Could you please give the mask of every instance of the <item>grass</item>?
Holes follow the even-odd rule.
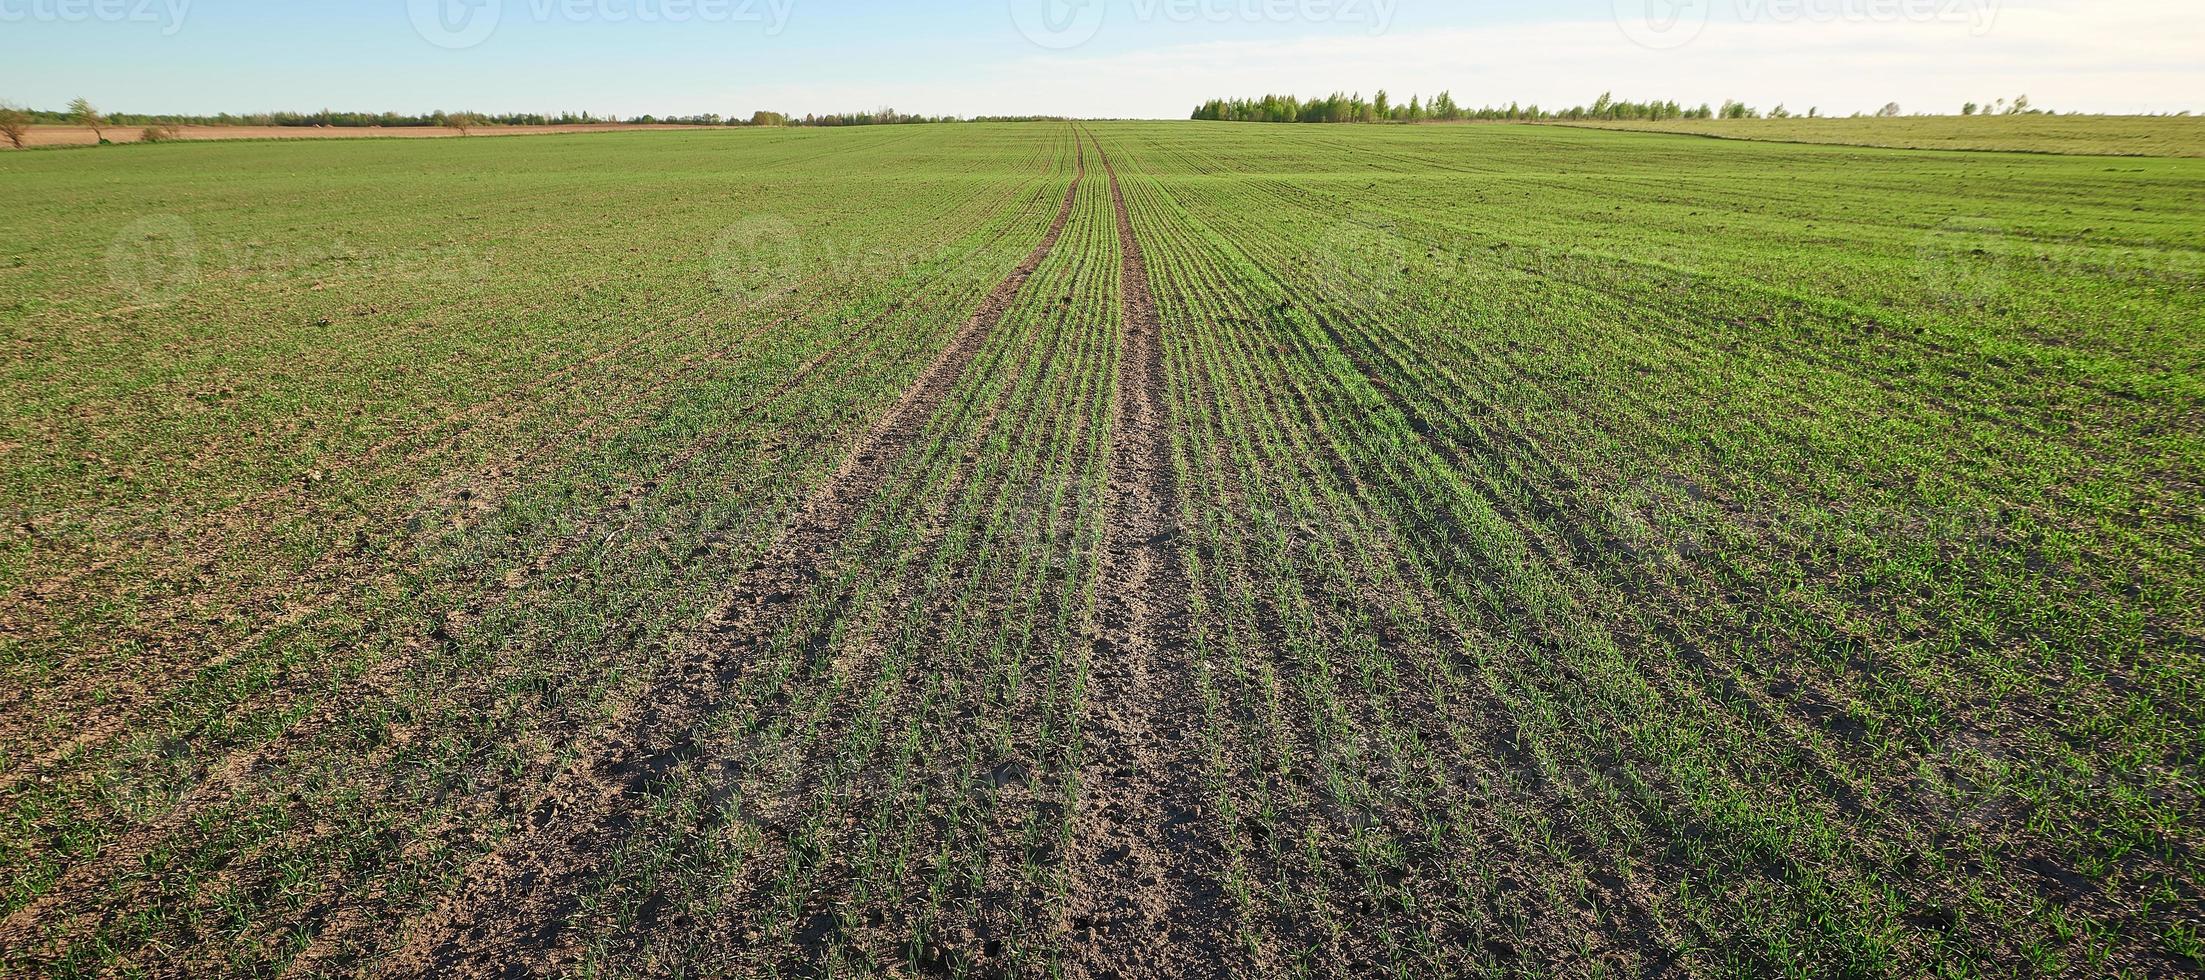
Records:
[[[0,408],[0,769],[0,972],[47,976],[490,974],[511,963],[585,975],[1168,974],[1191,962],[1273,974],[2152,975],[2200,969],[2205,536],[2199,522],[2205,163],[1708,141],[1558,127],[1260,127],[1175,123],[609,134],[516,141],[206,144],[0,158],[27,196],[0,263],[7,405]],[[1167,475],[1124,466],[1131,293],[1111,190],[1119,188],[1156,307]],[[1131,597],[1184,615],[1122,618],[1112,523],[1135,493],[1162,493],[1183,594]]]

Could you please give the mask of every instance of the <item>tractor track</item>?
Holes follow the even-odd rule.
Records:
[[[1187,632],[1190,584],[1185,565],[1179,478],[1174,464],[1160,321],[1144,258],[1113,163],[1097,142],[1096,149],[1109,179],[1121,250],[1121,299],[1124,323],[1110,455],[1103,552],[1098,573],[1087,700],[1087,755],[1080,770],[1079,813],[1068,859],[1065,909],[1070,975],[1087,977],[1222,976],[1230,928],[1215,873],[1221,858],[1200,828],[1206,820],[1191,653]]]
[[[154,652],[139,656],[141,669],[147,656],[160,656],[171,662],[167,670],[142,670],[120,690],[110,691],[96,713],[86,715],[65,739],[36,749],[37,767],[79,746],[108,738],[132,720],[124,713],[144,708],[144,700],[165,691],[155,679],[220,666],[253,650],[274,631],[294,628],[351,595],[355,589],[332,587],[327,594],[293,604],[293,609],[207,659],[194,661],[174,651],[178,617],[187,615],[201,591],[191,589],[154,610],[159,616],[134,625],[126,635],[141,637]],[[358,533],[397,529],[460,506],[454,496],[465,487],[481,502],[500,498],[493,475],[514,473],[620,422],[611,415],[587,420],[577,430],[543,438],[515,457],[496,462],[477,484],[452,486],[449,478],[424,487],[413,507],[360,525]],[[540,405],[500,405],[542,387],[572,379],[574,372],[623,354],[669,330],[694,335],[713,310],[690,314],[511,390],[498,398],[451,417],[431,429],[457,421],[463,424],[434,445],[410,451],[431,454],[445,452],[477,425],[522,416]],[[692,379],[703,365],[722,362],[750,352],[751,341],[800,320],[803,311],[789,309],[749,327],[710,350],[688,356],[635,389],[638,398]],[[317,558],[291,581],[330,582],[349,569],[352,580],[369,579],[354,567],[359,557],[349,552],[334,552]],[[27,720],[61,710],[55,706],[0,699],[0,738],[29,742],[26,732],[14,728],[16,714]],[[269,516],[252,505],[303,492],[293,482],[200,518],[207,522],[237,512],[266,524]],[[193,568],[214,568],[228,551],[219,544],[222,527],[210,525],[188,552],[199,556]],[[372,460],[420,433],[407,431],[372,446],[359,459],[332,464],[353,467]],[[37,610],[17,610],[0,602],[0,623],[20,616],[25,623],[42,619]],[[27,595],[50,593],[69,582],[61,579],[21,590]],[[265,596],[262,590],[224,598],[227,605],[240,606]],[[797,283],[799,289],[810,289],[825,277],[816,275]],[[78,578],[100,570],[113,562],[99,563],[77,572]],[[404,557],[395,553],[374,558],[389,565]],[[51,696],[53,691],[25,691],[20,697]],[[1020,181],[1012,198],[1021,197],[1030,181]],[[762,301],[744,309],[744,313],[769,307]]]
[[[834,570],[838,543],[896,472],[898,463],[915,447],[1030,277],[1054,249],[1071,216],[1087,167],[1082,149],[1076,175],[1044,240],[989,295],[953,339],[819,490],[801,508],[779,540],[743,576],[683,663],[670,665],[663,680],[641,699],[641,711],[552,783],[531,809],[518,838],[477,863],[469,879],[444,907],[423,918],[391,954],[391,968],[401,974],[453,977],[503,975],[515,968],[557,969],[550,956],[559,949],[581,885],[595,871],[626,823],[623,817],[676,767],[697,753],[692,730],[710,716],[754,652],[768,644],[804,590]]]
[[[240,746],[215,759],[170,812],[102,845],[97,854],[66,869],[62,884],[0,920],[0,943],[34,944],[40,926],[67,917],[101,914],[69,897],[87,895],[90,883],[116,876],[252,778],[299,748],[342,716],[342,707],[385,693],[414,662],[409,656],[388,657],[352,681],[321,710],[315,711],[267,742]],[[625,525],[612,522],[630,506],[651,494],[706,452],[718,449],[731,428],[709,429],[672,458],[662,472],[607,499],[590,518],[516,570],[525,580],[539,577],[562,557],[592,542],[610,525],[618,533]],[[787,377],[730,414],[744,418],[779,400],[820,370],[846,356],[867,331],[863,327],[847,333],[796,368]],[[29,760],[12,775],[26,780],[57,760],[67,747],[84,745],[90,739],[127,730],[116,718],[77,731],[64,747]],[[517,588],[513,582],[484,578],[466,608],[477,611]],[[737,344],[790,321],[785,316],[747,332]]]
[[[39,921],[71,913],[65,897],[86,893],[97,880],[114,876],[202,814],[206,807],[220,803],[255,774],[292,753],[339,719],[345,707],[387,692],[414,663],[412,657],[392,655],[353,679],[319,711],[307,716],[268,742],[240,747],[213,761],[206,773],[168,814],[104,845],[94,858],[66,870],[63,884],[0,921],[0,940],[31,932]],[[559,559],[601,532],[611,517],[656,490],[668,477],[655,477],[608,500],[597,513],[526,566],[529,576],[541,576]],[[734,414],[744,417],[783,397],[818,370],[844,354],[858,334],[851,334],[799,366],[791,375]],[[478,607],[517,587],[509,582],[490,581],[470,605]],[[125,730],[119,723],[107,722],[85,729],[69,746]],[[718,429],[674,458],[670,474],[705,451]],[[26,775],[57,761],[64,753],[58,752],[33,760]]]

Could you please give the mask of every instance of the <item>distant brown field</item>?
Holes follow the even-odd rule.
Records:
[[[184,126],[179,129],[181,140],[384,138],[440,138],[460,135],[457,131],[440,127],[307,127],[285,126]],[[697,127],[598,124],[592,125],[522,126],[488,126],[471,129],[471,136],[491,136],[673,129],[692,129]],[[26,142],[33,147],[95,145],[98,139],[90,128],[70,126],[32,126]],[[105,129],[106,139],[116,143],[139,142],[144,126],[110,126]]]

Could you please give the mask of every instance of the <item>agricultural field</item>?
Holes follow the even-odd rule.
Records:
[[[1809,118],[1699,119],[1588,121],[1567,124],[1631,131],[1675,133],[1729,139],[1921,149],[1966,150],[2143,157],[2205,157],[2205,116],[2094,116],[2024,114],[2016,115]]]
[[[550,135],[533,139],[184,144],[0,155],[14,198],[0,265],[0,976],[738,977],[1621,976],[2178,976],[2205,968],[2205,160],[1859,149],[1553,127],[1043,123]]]

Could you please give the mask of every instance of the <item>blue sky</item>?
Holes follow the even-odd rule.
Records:
[[[1910,110],[1954,111],[1960,103],[2028,93],[2042,107],[2099,111],[2205,111],[2205,8],[2192,0],[1404,0],[982,0],[930,3],[883,0],[0,0],[0,100],[53,108],[80,94],[112,110],[191,113],[324,108],[413,111],[440,109],[746,114],[756,108],[819,112],[891,106],[911,112],[1177,117],[1210,95],[1390,88],[1396,96],[1449,88],[1464,102],[1578,103],[1611,88],[1621,95],[1715,102],[1728,98],[1843,114],[1897,101]]]

